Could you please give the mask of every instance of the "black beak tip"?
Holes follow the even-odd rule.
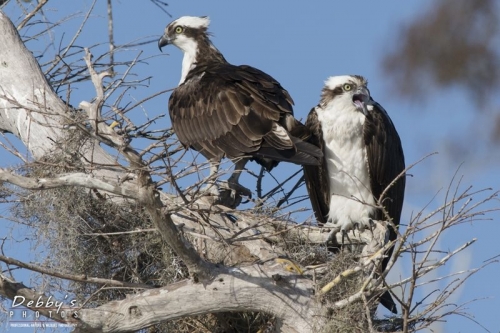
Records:
[[[170,43],[170,41],[167,37],[163,36],[158,40],[158,47],[161,52],[162,52],[162,48]]]

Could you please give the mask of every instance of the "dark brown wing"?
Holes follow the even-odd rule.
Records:
[[[372,192],[376,200],[378,200],[387,187],[392,183],[405,168],[404,154],[399,136],[390,118],[385,110],[377,103],[372,101],[373,105],[373,111],[368,112],[364,125],[364,133],[365,143],[367,147],[367,154]],[[399,225],[403,205],[405,186],[405,175],[402,175],[387,191],[383,199],[383,205],[396,226]],[[397,313],[396,306],[389,292],[385,292],[380,299],[381,304],[394,313]],[[394,248],[392,247],[386,252],[386,257],[382,262],[382,272],[386,267],[392,254]],[[390,228],[389,240],[394,240],[398,237],[394,228]],[[386,216],[379,210],[375,218],[379,220],[386,220]]]
[[[327,216],[329,212],[330,200],[330,194],[328,170],[327,169],[324,155],[319,166],[303,165],[306,185],[314,213],[319,224],[325,224],[327,221]],[[311,134],[309,141],[312,144],[316,146],[323,152],[325,144],[323,138],[323,134],[320,122],[319,121],[314,107],[309,114],[305,126],[307,127]]]
[[[247,66],[236,66],[225,64],[198,65],[195,69],[190,71],[185,83],[176,88],[169,99],[169,110],[173,127],[180,141],[186,146],[190,146],[198,150],[207,158],[221,158],[224,154],[231,158],[243,156],[254,156],[265,143],[268,147],[268,157],[273,158],[273,151],[289,151],[293,152],[297,150],[291,137],[287,134],[290,128],[286,128],[287,122],[287,117],[293,117],[292,106],[293,102],[287,91],[275,80],[270,76],[257,69]]]
[[[399,136],[393,124],[386,111],[377,102],[373,102],[373,110],[368,112],[364,125],[364,138],[366,146],[372,192],[377,201],[384,191],[398,176],[405,168],[404,154]],[[383,202],[385,208],[395,224],[399,225],[404,198],[405,182],[404,174],[386,193]],[[381,220],[386,219],[380,211],[375,218]],[[394,234],[391,240],[396,238]]]

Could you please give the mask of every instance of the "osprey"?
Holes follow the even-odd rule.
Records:
[[[356,227],[362,230],[378,219],[386,221],[390,218],[395,226],[399,225],[404,196],[405,182],[404,170],[405,166],[403,150],[399,136],[386,111],[370,97],[367,82],[363,77],[355,75],[330,77],[326,82],[322,91],[320,103],[312,109],[307,118],[306,125],[312,133],[311,142],[320,147],[324,155],[320,166],[304,166],[305,178],[314,213],[320,225],[334,226],[334,232],[339,230],[348,231]],[[382,296],[381,303],[394,313],[396,311],[395,304]],[[382,263],[382,271],[386,267],[393,249],[391,247]],[[396,230],[389,226],[389,241],[397,238]],[[375,208],[379,199],[388,215],[387,217],[381,209]]]
[[[197,150],[210,161],[210,180],[216,174],[221,159],[226,156],[236,162],[234,172],[228,180],[229,187],[249,195],[249,191],[237,183],[239,177],[248,159],[255,160],[270,171],[280,160],[303,165],[318,165],[323,153],[317,147],[304,141],[311,135],[306,127],[293,117],[292,100],[289,94],[277,81],[267,74],[255,68],[245,65],[239,66],[231,65],[211,42],[207,31],[210,21],[208,17],[196,17],[184,16],[170,23],[158,43],[160,49],[166,45],[173,44],[184,52],[181,77],[179,85],[172,93],[169,100],[169,112],[174,130],[183,146]]]

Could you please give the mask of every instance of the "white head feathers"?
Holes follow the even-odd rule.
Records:
[[[347,75],[344,75],[340,76],[333,76],[328,78],[325,82],[325,88],[328,89],[332,90],[341,85],[345,83],[351,82],[355,82],[358,83],[355,76]]]
[[[171,23],[172,26],[176,26],[178,25],[197,29],[202,28],[208,28],[209,24],[210,24],[210,20],[208,16],[197,17],[191,16],[183,16],[176,20]]]

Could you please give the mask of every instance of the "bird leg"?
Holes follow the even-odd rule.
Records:
[[[366,221],[359,222],[351,221],[347,216],[345,221],[339,220],[328,219],[328,222],[322,226],[332,228],[327,238],[327,243],[331,242],[336,243],[337,232],[342,234],[342,238],[340,246],[343,250],[347,244],[351,246],[350,252],[356,253],[359,249],[359,245],[353,244],[349,236],[350,231],[354,236],[356,231],[361,234],[366,228],[372,230],[374,223],[371,218]]]
[[[219,190],[216,183],[217,179],[218,167],[219,169],[220,162],[219,160],[215,161],[213,160],[209,160],[210,166],[210,173],[206,181],[206,184],[203,186],[202,191],[210,195],[217,197],[220,195]]]
[[[242,196],[245,196],[251,198],[251,191],[245,187],[239,184],[239,178],[245,166],[249,159],[239,159],[235,164],[234,170],[230,177],[228,178],[227,182],[221,182],[221,191],[219,196],[219,200],[220,204],[230,207],[235,208],[240,204],[242,200]]]
[[[231,176],[228,178],[228,182],[227,183],[229,188],[246,196],[251,198],[251,191],[240,184],[239,183],[239,179],[243,170],[245,166],[248,161],[248,159],[240,159],[235,163],[235,167],[233,172]]]
[[[246,196],[251,198],[251,191],[243,186],[239,184],[239,178],[248,160],[249,159],[240,159],[235,163],[235,167],[233,172],[227,181],[220,182],[220,185],[217,184],[217,175],[220,163],[220,160],[210,160],[210,173],[202,190],[205,193],[215,198],[214,203],[226,206],[226,207],[235,208],[242,202],[242,196]]]
[[[343,248],[345,238],[348,237],[347,234],[346,230],[342,230],[339,226],[333,223],[329,222],[328,222],[323,225],[323,227],[325,227],[332,228],[327,237],[326,243],[332,243],[336,244],[337,242],[336,237],[337,233],[341,232],[342,234],[342,240],[339,248]]]

